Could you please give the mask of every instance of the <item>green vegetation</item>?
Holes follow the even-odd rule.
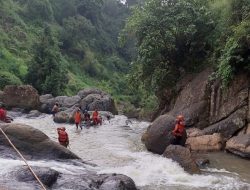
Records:
[[[136,90],[140,86],[155,92],[158,96],[164,89],[173,87],[180,78],[187,72],[195,72],[205,66],[211,66],[217,68],[217,76],[223,80],[224,84],[228,84],[235,74],[239,72],[249,72],[250,64],[249,56],[250,52],[250,0],[212,0],[208,1],[200,0],[145,0],[145,4],[136,6],[133,10],[133,15],[129,18],[120,40],[123,42],[131,36],[136,37],[138,54],[137,58],[134,62],[132,71],[130,74],[130,83]],[[139,83],[134,81],[141,81]]]
[[[7,84],[32,84],[42,93],[51,93],[55,95],[65,94],[72,95],[82,88],[93,87],[101,88],[116,97],[117,101],[121,103],[128,102],[127,110],[140,107],[143,113],[147,114],[157,106],[156,96],[160,96],[166,88],[171,88],[187,73],[194,73],[207,66],[216,68],[216,76],[221,78],[226,86],[237,73],[245,72],[250,73],[250,0],[128,0],[123,4],[117,0],[0,0],[0,90]]]
[[[32,84],[41,93],[51,93],[55,95],[64,94],[72,95],[82,88],[93,86],[104,89],[116,96],[124,94],[126,89],[125,76],[129,70],[129,64],[132,59],[133,43],[127,43],[126,48],[121,48],[118,43],[118,37],[119,33],[124,26],[126,18],[130,15],[129,7],[116,0],[0,0],[0,60],[1,76],[6,76],[1,81],[1,89],[6,84],[16,84],[25,83]]]

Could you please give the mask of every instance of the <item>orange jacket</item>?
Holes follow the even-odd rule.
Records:
[[[181,121],[179,122],[175,125],[175,129],[171,132],[176,136],[182,136],[184,131],[185,127],[184,123]]]
[[[5,121],[6,121],[6,110],[5,110],[1,108],[0,109],[0,120]]]
[[[94,111],[92,115],[92,119],[97,119],[98,117],[98,112],[96,111]]]
[[[68,136],[68,135],[65,131],[61,130],[58,130],[58,136],[59,134],[58,140],[59,142],[64,143],[69,141]]]
[[[76,112],[75,115],[75,123],[80,123],[81,121],[81,113],[80,112]]]

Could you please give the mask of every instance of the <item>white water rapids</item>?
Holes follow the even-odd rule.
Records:
[[[75,126],[67,124],[55,124],[52,119],[52,115],[44,115],[38,118],[30,119],[22,117],[16,118],[14,122],[30,125],[42,131],[49,136],[52,140],[57,141],[57,127],[65,126],[69,135],[70,143],[70,150],[72,151],[84,160],[99,165],[96,167],[90,168],[100,173],[117,173],[124,174],[132,178],[140,190],[197,190],[201,189],[208,190],[216,189],[217,190],[250,190],[250,179],[244,179],[241,175],[221,169],[210,168],[203,171],[202,175],[192,175],[188,174],[176,163],[169,159],[163,158],[162,156],[153,154],[147,151],[141,141],[141,136],[149,124],[145,122],[132,121],[126,128],[125,123],[127,119],[125,116],[117,116],[109,122],[105,121],[103,125],[98,127],[89,127],[91,128],[76,131]],[[65,163],[63,164],[55,161],[46,162],[41,160],[29,162],[32,166],[44,166],[49,167],[63,173],[75,174],[84,172],[82,168]],[[0,175],[3,175],[12,168],[24,164],[20,161],[14,160],[0,159]],[[245,162],[249,164],[249,160]]]

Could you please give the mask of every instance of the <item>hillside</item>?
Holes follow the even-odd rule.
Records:
[[[42,93],[52,92],[57,95],[61,95],[65,94],[70,95],[75,93],[80,89],[88,86],[101,88],[115,95],[119,95],[124,94],[125,87],[124,76],[128,71],[130,62],[133,55],[133,44],[129,42],[125,48],[121,48],[118,43],[118,37],[119,33],[124,26],[126,18],[129,16],[129,7],[115,0],[93,0],[89,1],[77,0],[0,0],[0,77],[0,90],[7,84],[17,84],[28,83],[34,86]],[[53,79],[58,79],[61,83],[52,83]],[[53,90],[55,86],[59,86],[59,89]]]

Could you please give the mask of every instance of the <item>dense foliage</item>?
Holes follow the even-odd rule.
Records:
[[[118,37],[120,30],[124,27],[125,21],[130,12],[128,6],[116,0],[0,0],[0,63],[1,75],[5,76],[0,79],[1,89],[7,84],[13,84],[28,83],[33,85],[38,89],[40,93],[66,94],[70,95],[75,93],[80,89],[90,86],[96,86],[116,95],[124,94],[125,88],[124,78],[129,69],[129,63],[132,59],[133,43],[127,43],[126,48],[121,48],[118,43]],[[49,29],[50,33],[46,33],[45,28]]]
[[[192,73],[208,66],[216,68],[216,76],[222,79],[226,86],[235,74],[243,72],[250,73],[250,0],[129,0],[125,1],[113,0],[0,0],[0,89],[9,84],[17,84],[28,83],[33,85],[42,93],[65,94],[70,95],[85,87],[94,86],[107,91],[118,98],[119,102],[128,101],[132,103],[127,109],[135,106],[144,108],[143,113],[155,108],[156,99],[154,94],[160,95],[167,88],[171,88],[187,73]]]
[[[133,71],[130,75],[131,84],[138,88],[138,86],[143,86],[158,93],[166,88],[173,87],[180,78],[187,72],[194,72],[201,67],[209,65],[217,68],[217,76],[223,80],[224,84],[228,83],[236,72],[249,72],[250,62],[249,58],[250,48],[250,10],[250,0],[212,0],[208,1],[200,0],[145,0],[145,4],[136,6],[133,11],[132,15],[129,19],[121,36],[122,41],[131,36],[135,36],[137,40],[138,57],[133,65]],[[142,83],[136,83],[133,81],[142,81]]]

